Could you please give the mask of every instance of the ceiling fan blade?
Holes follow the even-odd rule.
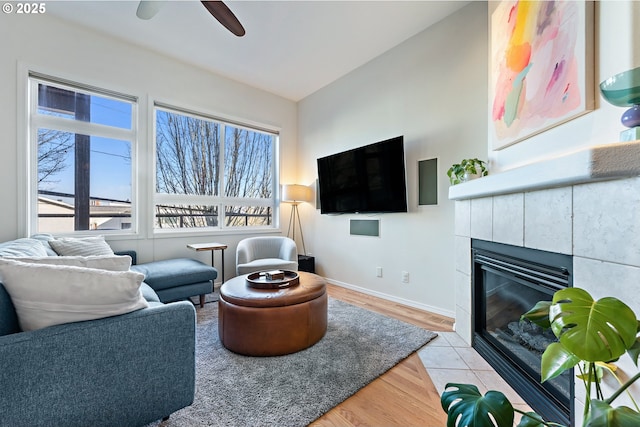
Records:
[[[137,17],[144,20],[148,20],[154,17],[162,7],[166,3],[162,1],[142,0],[139,3],[136,13]]]
[[[215,19],[219,21],[222,25],[235,35],[241,37],[245,35],[245,29],[230,9],[221,1],[203,1],[201,2]]]

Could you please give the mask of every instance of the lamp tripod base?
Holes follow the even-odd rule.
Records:
[[[298,210],[298,203],[293,203],[291,213],[288,230],[287,233],[287,237],[291,237],[295,243],[296,239],[295,234],[296,224],[299,229],[303,250],[303,255],[306,255],[306,248],[304,244],[304,239],[300,220],[300,216]]]

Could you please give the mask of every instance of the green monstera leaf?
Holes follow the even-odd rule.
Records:
[[[551,327],[549,316],[549,312],[551,304],[551,301],[539,301],[533,308],[523,315],[522,314],[521,319],[527,319],[541,327],[547,329]]]
[[[624,406],[613,408],[605,402],[597,400],[591,400],[590,405],[590,411],[588,417],[583,425],[585,427],[635,427],[640,426],[640,413]]]
[[[476,386],[468,384],[447,383],[445,392],[441,395],[441,404],[444,411],[448,414],[447,421],[447,427],[496,427],[513,427],[514,411],[512,405],[506,397],[501,392],[495,391],[488,391],[483,397]],[[489,414],[494,418],[497,424],[494,424]]]
[[[638,366],[638,359],[640,356],[640,337],[637,337],[635,342],[631,348],[629,348],[627,352],[636,366]],[[640,321],[638,321],[638,326],[637,333],[640,333]]]
[[[618,358],[635,344],[638,323],[634,312],[625,304],[616,298],[608,297],[595,301],[587,291],[579,288],[568,288],[555,292],[549,314],[551,321],[551,327],[554,333],[559,339],[564,349],[587,362],[610,361]]]
[[[551,343],[543,353],[541,363],[541,382],[545,382],[558,376],[567,370],[572,368],[581,361],[573,354],[569,352],[563,347],[561,343]]]
[[[544,421],[541,416],[533,412],[527,412],[526,415],[523,415],[517,427],[542,427],[548,425]]]

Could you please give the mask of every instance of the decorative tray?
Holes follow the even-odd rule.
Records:
[[[262,271],[249,274],[246,280],[248,286],[253,288],[268,289],[288,288],[299,284],[299,276],[296,271],[280,270],[283,274],[283,278],[271,278],[267,271]]]

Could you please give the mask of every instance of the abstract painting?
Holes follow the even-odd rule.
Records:
[[[489,134],[492,150],[498,150],[542,132],[592,110],[594,103],[593,76],[593,2],[569,0],[565,1],[501,1],[495,10],[491,19]]]

